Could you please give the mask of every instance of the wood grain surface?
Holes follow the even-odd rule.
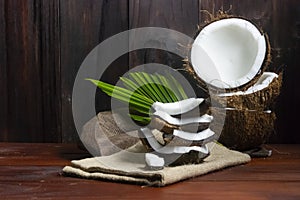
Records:
[[[247,199],[270,199],[274,200],[291,199],[300,199],[300,145],[267,145],[266,148],[273,150],[273,155],[268,158],[254,158],[247,164],[224,169],[216,172],[193,178],[161,188],[149,187],[144,187],[121,183],[115,183],[98,180],[89,180],[63,176],[61,173],[64,166],[69,165],[71,160],[85,158],[91,156],[86,152],[78,149],[77,145],[71,144],[57,144],[53,143],[43,144],[34,143],[30,144],[6,143],[0,143],[0,191],[1,199],[39,199],[43,198],[48,199],[200,199]]]

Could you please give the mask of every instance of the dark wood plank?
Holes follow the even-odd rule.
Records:
[[[128,30],[128,0],[122,1],[105,1],[103,5],[102,14],[101,29],[100,38],[99,36],[101,42],[108,38],[117,34],[124,31]],[[128,63],[128,54],[126,54],[121,56],[111,63],[105,71],[100,79],[111,84],[115,84],[123,74],[127,72],[129,68]],[[97,113],[101,111],[111,110],[111,98],[106,95],[99,89],[97,89],[96,94],[95,108]]]
[[[77,136],[73,121],[71,102],[72,89],[76,74],[81,64],[90,51],[103,40],[111,36],[127,29],[128,25],[127,8],[127,1],[87,0],[89,1],[73,0],[60,1],[61,29],[61,82],[62,104],[62,136],[63,142],[68,142],[76,140]],[[127,62],[120,61],[116,62],[117,67],[116,67],[111,71],[106,73],[107,80],[114,81],[115,78],[119,73],[128,68]],[[111,105],[105,95],[101,96],[99,101],[97,110],[105,110]]]
[[[155,0],[151,1],[135,0],[129,0],[129,28],[152,27],[158,27],[167,28],[181,32],[191,37],[194,36],[197,30],[198,20],[198,0],[167,0],[163,1]],[[136,51],[130,54],[129,62],[131,67],[134,67],[142,64],[149,63],[158,63],[166,65],[174,68],[178,68],[182,67],[182,58],[168,52],[152,49],[142,50]],[[162,46],[165,45],[162,41]],[[172,36],[170,34],[170,39]]]
[[[8,88],[5,95],[7,99],[7,128],[7,141],[43,141],[43,125],[41,81],[42,81],[40,75],[42,70],[41,66],[39,33],[40,21],[39,2],[27,0],[23,1],[14,0],[10,1],[5,1],[6,39],[6,67],[7,71],[6,75]]]
[[[241,199],[299,199],[300,174],[299,170],[300,164],[300,145],[269,145],[266,147],[273,150],[273,155],[268,158],[255,158],[248,164],[229,168],[187,180],[168,186],[162,188],[142,187],[134,185],[82,179],[62,176],[60,172],[63,166],[69,163],[71,159],[76,159],[87,156],[86,153],[73,144],[32,144],[0,143],[0,194],[3,199],[24,198],[45,198],[64,199],[68,198],[77,199],[92,199],[96,198],[111,199],[183,199],[187,198],[220,199],[228,198]],[[20,160],[18,162],[10,162],[11,158]],[[34,156],[37,160],[30,160]]]
[[[60,1],[61,39],[61,53],[60,57],[61,61],[61,85],[62,111],[61,124],[62,122],[62,140],[65,142],[77,140],[77,134],[73,122],[71,102],[73,85],[77,72],[86,55],[97,45],[99,41],[101,16],[102,5],[103,1],[90,0],[88,1],[76,1],[68,0],[66,1]]]
[[[43,124],[44,142],[62,142],[61,127],[61,98],[60,93],[61,89],[60,86],[61,82],[60,69],[60,37],[59,6],[59,0],[49,0],[47,1],[41,1],[40,8],[41,15],[40,32],[39,36],[40,44],[41,74],[41,90],[43,110],[42,109],[43,119]]]
[[[172,0],[162,1],[156,0],[152,1],[134,0],[129,0],[129,28],[148,27],[161,27],[173,29],[191,36],[195,33],[198,23],[198,0]]]
[[[55,142],[59,142],[61,139],[59,128],[59,95],[57,95],[57,87],[59,83],[59,53],[58,4],[57,0],[42,1],[44,2],[30,0],[22,1],[7,1],[1,0],[1,14],[0,18],[1,24],[1,60],[1,87],[0,91],[3,96],[0,101],[1,109],[1,141]]]
[[[7,107],[8,109],[8,104],[7,99],[8,101],[6,94],[8,94],[7,88],[8,90],[7,81],[8,81],[7,76],[7,67],[6,62],[7,64],[6,43],[6,31],[5,4],[5,0],[0,0],[0,28],[1,26],[0,33],[0,94],[3,94],[2,98],[0,98],[0,133],[0,140],[3,141],[7,141],[8,139],[8,131],[7,122],[8,112]]]
[[[300,111],[300,109],[298,105],[300,101],[300,94],[297,88],[299,84],[298,82],[298,78],[300,74],[299,67],[300,43],[300,30],[299,26],[300,22],[300,1],[292,0],[288,3],[278,0],[274,5],[272,29],[273,37],[276,42],[274,46],[274,58],[275,56],[274,64],[278,64],[285,63],[282,91],[277,107],[278,118],[277,129],[277,134],[274,135],[274,141],[282,143],[298,143],[300,136],[293,131],[297,129],[298,120],[292,116],[297,115]]]

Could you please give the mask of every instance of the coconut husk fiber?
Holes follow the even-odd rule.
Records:
[[[272,112],[276,104],[276,101],[281,92],[282,78],[283,74],[282,71],[276,79],[275,77],[268,87],[253,93],[245,95],[235,95],[227,97],[211,96],[212,100],[216,102],[221,106],[227,107],[226,113],[224,126],[218,125],[218,120],[222,119],[220,115],[225,113],[224,110],[220,112],[222,108],[217,109],[213,109],[215,113],[214,117],[217,124],[213,127],[218,130],[221,134],[218,141],[228,147],[232,149],[243,151],[247,150],[256,149],[266,142],[274,130],[274,126],[276,118],[276,113]],[[271,113],[266,112],[268,109]],[[224,128],[221,131],[220,128]]]
[[[274,123],[276,119],[276,116],[274,112],[268,113],[270,112],[247,110],[237,110],[239,109],[226,110],[226,115],[224,124],[218,124],[223,122],[222,118],[219,116],[224,115],[224,110],[221,108],[212,108],[214,115],[215,120],[210,129],[221,132],[218,142],[222,144],[231,149],[242,151],[253,149],[255,149],[265,143],[274,130]]]

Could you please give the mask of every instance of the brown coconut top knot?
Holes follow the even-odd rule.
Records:
[[[207,23],[201,28],[200,28],[191,47],[188,61],[185,66],[189,74],[203,87],[207,88],[208,86],[213,89],[219,89],[228,91],[243,90],[253,84],[258,78],[261,73],[266,70],[271,61],[271,49],[269,40],[267,35],[252,22],[250,20],[221,13],[216,17],[211,17],[211,21]]]

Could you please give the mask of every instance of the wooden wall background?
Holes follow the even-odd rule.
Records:
[[[277,104],[277,111],[278,118],[275,129],[276,133],[269,141],[276,143],[299,143],[300,139],[298,128],[300,93],[300,65],[300,1],[296,0],[21,0],[0,0],[0,141],[21,142],[71,142],[76,140],[77,134],[74,127],[71,110],[71,99],[73,83],[78,69],[86,55],[100,42],[115,34],[128,29],[147,26],[155,26],[169,28],[182,32],[190,36],[194,35],[198,24],[202,23],[207,17],[201,10],[206,10],[212,13],[220,9],[227,10],[231,8],[230,14],[243,16],[255,21],[270,36],[273,58],[272,67],[276,68],[285,64],[283,90]],[[177,65],[168,53],[150,50],[146,51],[136,51],[122,57],[114,62],[105,77],[107,81],[115,82],[120,75],[128,70],[129,63],[133,66],[139,64],[156,61],[165,64]],[[103,95],[97,103],[97,110],[103,110],[108,109],[109,103]]]

